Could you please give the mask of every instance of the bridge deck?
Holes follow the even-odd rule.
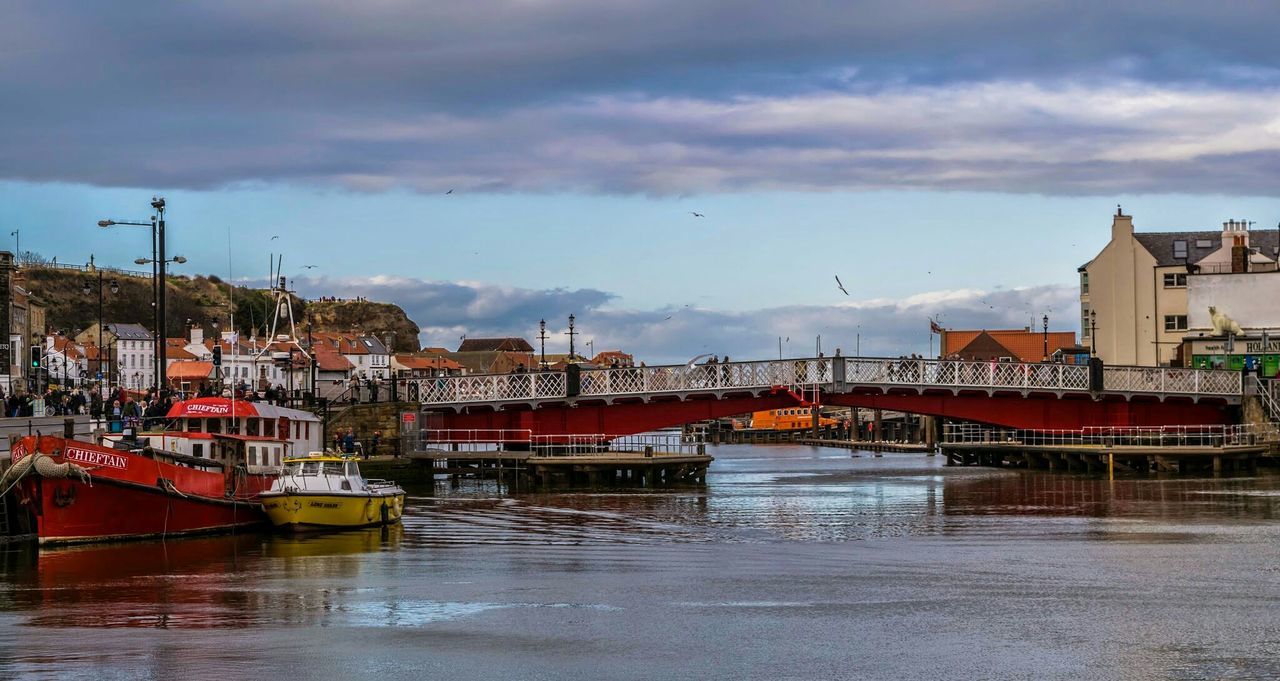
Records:
[[[531,406],[548,403],[634,399],[646,401],[662,397],[685,399],[699,394],[721,398],[733,394],[759,395],[769,391],[790,390],[832,394],[890,390],[1005,393],[1047,393],[1091,396],[1104,395],[1207,398],[1238,402],[1243,391],[1243,374],[1235,371],[1157,367],[1103,366],[1100,386],[1092,383],[1088,365],[975,362],[946,360],[834,357],[707,364],[581,370],[574,381],[565,371],[500,374],[487,374],[411,379],[405,379],[407,398],[429,407],[461,408],[483,405],[525,404]]]

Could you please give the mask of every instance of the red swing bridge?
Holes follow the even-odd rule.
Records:
[[[1096,359],[1087,364],[977,362],[955,360],[837,357],[592,369],[570,366],[568,370],[403,379],[404,398],[422,404],[424,429],[442,432],[522,432],[534,437],[585,435],[617,437],[762,410],[819,405],[879,409],[1022,430],[1078,430],[1090,427],[1136,427],[1235,424],[1245,386],[1242,372],[1168,367],[1108,366]]]

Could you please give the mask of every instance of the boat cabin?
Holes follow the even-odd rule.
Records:
[[[276,491],[293,490],[303,492],[335,492],[366,491],[368,486],[360,472],[357,462],[351,459],[313,452],[309,456],[295,458],[291,457],[285,460],[283,473],[272,489]]]
[[[322,424],[317,416],[309,412],[258,402],[250,402],[220,397],[207,397],[176,402],[167,415],[168,428],[164,432],[138,434],[138,440],[147,439],[153,448],[229,464],[244,464],[251,473],[265,468],[279,469],[287,457],[321,448]]]

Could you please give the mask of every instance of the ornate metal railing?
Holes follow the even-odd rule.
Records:
[[[455,376],[415,379],[405,379],[406,399],[427,404],[440,404],[555,399],[565,397],[567,388],[566,375],[562,372],[537,372],[532,373],[488,374]]]
[[[861,358],[833,357],[705,364],[581,370],[577,397],[599,397],[766,389],[775,387],[841,389],[860,386],[1070,392],[1089,392],[1090,386],[1088,365],[1028,363],[973,362],[956,360]],[[404,380],[406,399],[430,405],[558,400],[568,398],[568,380],[566,372],[523,373],[452,376]],[[1243,384],[1240,372],[1160,367],[1104,367],[1103,391],[1128,393],[1228,396],[1241,394]]]
[[[857,384],[953,387],[998,389],[1046,389],[1058,391],[1086,391],[1090,388],[1088,367],[1083,365],[1006,363],[951,360],[905,359],[896,360],[847,358],[845,383]]]
[[[1110,392],[1200,395],[1241,395],[1243,387],[1243,373],[1236,371],[1158,367],[1106,366],[1104,370],[1103,389]]]

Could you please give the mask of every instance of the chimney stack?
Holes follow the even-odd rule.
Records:
[[[1238,235],[1234,237],[1231,249],[1231,273],[1244,273],[1248,271],[1249,255],[1249,248],[1246,246],[1246,238]]]

